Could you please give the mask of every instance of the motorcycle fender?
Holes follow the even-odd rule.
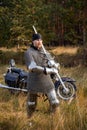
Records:
[[[61,77],[62,81],[72,82],[76,82],[75,79],[73,79],[69,77]]]
[[[67,77],[61,77],[62,81],[65,82],[66,81],[67,82],[71,82],[73,85],[76,90],[76,87],[74,83],[75,81],[76,83],[75,79],[74,79]],[[57,81],[56,81],[54,85],[55,85],[55,89],[57,90],[57,89],[60,84],[60,80],[59,80]]]

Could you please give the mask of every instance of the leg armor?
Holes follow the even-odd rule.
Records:
[[[52,90],[48,93],[47,94],[51,107],[51,111],[54,112],[58,106],[59,105],[59,101],[56,94],[55,90],[54,89]]]
[[[37,94],[32,93],[28,93],[27,106],[27,112],[29,117],[31,117],[36,108],[37,104]]]

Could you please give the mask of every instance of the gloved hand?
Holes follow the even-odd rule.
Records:
[[[49,68],[45,67],[44,69],[44,73],[47,74],[57,74],[58,72],[59,71],[55,68]]]

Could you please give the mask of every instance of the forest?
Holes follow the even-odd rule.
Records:
[[[33,31],[32,26],[34,25],[38,31],[38,32],[42,34],[44,41],[45,44],[49,46],[66,46],[68,45],[73,46],[73,45],[77,46],[82,45],[86,46],[87,42],[87,1],[85,0],[0,0],[0,46],[3,47],[1,46],[11,47],[17,44],[18,44],[22,45],[31,42],[31,38]]]
[[[50,52],[54,58],[55,55],[55,61],[60,64],[60,68],[59,72],[61,77],[69,77],[75,80],[76,89],[76,93],[75,97],[71,102],[67,100],[63,100],[57,95],[60,102],[57,112],[53,116],[49,112],[49,104],[48,100],[44,103],[45,98],[44,95],[38,95],[38,101],[37,108],[33,116],[30,118],[27,117],[27,110],[26,105],[27,95],[23,92],[13,92],[7,89],[0,88],[0,130],[87,130],[87,0],[0,0],[0,83],[5,85],[5,75],[7,71],[10,67],[9,68],[9,63],[10,59],[14,59],[16,63],[16,67],[21,68],[27,71],[25,66],[24,55],[25,50],[29,47],[32,40],[32,35],[34,31],[32,27],[34,25],[36,28],[37,32],[41,34],[45,48]]]

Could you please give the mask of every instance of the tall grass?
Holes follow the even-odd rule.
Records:
[[[67,101],[64,101],[60,100],[60,104],[58,109],[56,113],[54,114],[50,114],[48,108],[49,110],[49,104],[47,100],[45,103],[43,97],[38,98],[38,102],[37,109],[38,109],[30,119],[27,117],[26,106],[26,101],[27,95],[23,94],[25,93],[21,93],[18,95],[14,94],[13,96],[8,90],[0,88],[0,130],[86,130],[87,128],[87,69],[86,67],[78,66],[79,67],[69,68],[61,68],[60,72],[61,76],[68,76],[76,79],[77,91],[77,95],[75,99],[69,105]],[[4,83],[3,76],[2,74],[5,72],[6,68],[6,66],[0,66],[0,82]]]

